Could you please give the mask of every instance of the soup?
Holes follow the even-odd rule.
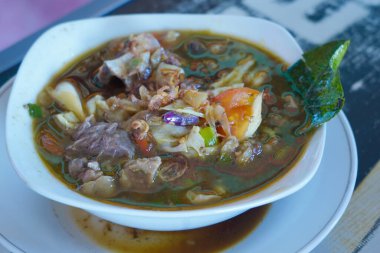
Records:
[[[69,187],[87,196],[112,203],[143,208],[184,208],[230,199],[255,190],[283,174],[294,165],[313,132],[301,135],[294,132],[306,118],[299,96],[293,92],[284,76],[287,65],[274,55],[256,45],[239,39],[204,31],[163,31],[161,32],[143,33],[113,40],[83,55],[63,69],[38,95],[36,104],[29,104],[29,111],[34,118],[35,144],[41,157],[51,172]]]

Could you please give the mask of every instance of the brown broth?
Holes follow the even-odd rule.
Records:
[[[199,79],[203,79],[206,85],[216,80],[219,70],[233,68],[241,57],[245,54],[253,55],[256,61],[255,69],[267,68],[271,76],[271,90],[277,97],[277,101],[268,106],[268,112],[274,114],[280,114],[284,106],[281,96],[285,92],[290,92],[290,88],[286,81],[281,75],[281,70],[287,66],[281,59],[264,49],[247,41],[205,31],[181,31],[180,42],[168,48],[186,60],[188,64],[183,67],[187,75]],[[276,135],[281,136],[281,142],[277,146],[275,151],[265,152],[245,167],[240,167],[234,162],[226,164],[218,163],[218,157],[210,156],[204,160],[194,159],[190,161],[191,166],[199,175],[203,175],[201,181],[196,184],[206,188],[211,188],[216,180],[221,179],[228,190],[222,200],[229,201],[240,197],[248,192],[254,192],[283,175],[293,167],[301,155],[312,133],[304,136],[294,136],[293,133],[296,128],[303,120],[306,114],[302,111],[296,116],[284,115],[285,127],[277,128]],[[53,87],[61,80],[68,78],[74,79],[79,83],[82,97],[86,99],[94,94],[101,94],[106,98],[118,94],[123,91],[123,86],[120,80],[113,78],[108,87],[99,87],[92,82],[91,75],[101,64],[103,59],[112,56],[106,49],[109,42],[79,57],[69,64],[59,73],[55,76],[49,85]],[[167,187],[155,193],[147,194],[128,192],[120,192],[118,196],[111,199],[102,199],[102,201],[119,205],[124,205],[137,208],[158,209],[184,209],[191,208],[190,204],[186,203],[185,194],[190,186],[175,190],[171,187]],[[208,43],[227,39],[230,48],[224,54],[215,56],[210,53],[203,54],[201,58],[197,56],[189,56],[184,49],[185,43],[192,39],[198,39]],[[41,157],[51,172],[72,189],[76,188],[75,184],[68,179],[64,172],[67,164],[62,157],[51,156],[40,147],[36,136],[37,147]],[[204,67],[195,71],[191,69],[192,62],[204,59],[220,59],[220,68],[214,70]],[[264,127],[271,126],[270,117],[264,117],[262,123],[255,136],[258,140],[265,139]],[[39,122],[35,121],[35,131],[45,130],[56,136],[55,124],[51,121],[49,126],[46,124],[39,128]],[[59,137],[64,144],[70,141],[68,136]],[[288,152],[285,157],[280,153],[284,150]]]
[[[99,245],[112,252],[155,253],[172,253],[217,252],[224,250],[238,243],[251,233],[262,221],[270,208],[270,205],[264,206],[252,209],[238,216],[224,222],[202,228],[190,230],[170,232],[152,231],[131,228],[111,223],[96,217],[82,210],[73,208],[72,215],[78,227],[91,239]]]

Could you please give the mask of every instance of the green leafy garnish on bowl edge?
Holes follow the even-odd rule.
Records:
[[[303,58],[299,60],[294,64],[285,72],[285,76],[291,84],[293,91],[301,96],[305,104],[303,104],[306,114],[306,118],[302,125],[296,130],[296,134],[303,134],[333,118],[342,108],[345,101],[343,89],[340,79],[339,69],[338,68],[350,44],[350,40],[338,40],[326,44],[311,50],[303,54]]]

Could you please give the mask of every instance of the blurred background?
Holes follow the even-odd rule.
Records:
[[[89,2],[91,0],[0,0],[0,51],[10,46],[21,39],[44,27],[52,22]]]

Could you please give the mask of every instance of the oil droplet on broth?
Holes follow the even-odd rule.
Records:
[[[165,232],[144,230],[121,226],[104,220],[90,214],[80,209],[72,208],[72,215],[76,223],[81,230],[96,243],[110,251],[117,252],[129,252],[140,253],[144,252],[155,253],[164,253],[179,252],[183,253],[206,252],[213,252],[222,250],[232,246],[236,243],[243,239],[258,226],[265,216],[271,205],[267,205],[261,207],[255,208],[227,221],[203,228],[183,231]]]

